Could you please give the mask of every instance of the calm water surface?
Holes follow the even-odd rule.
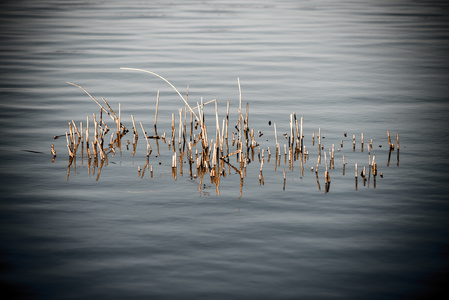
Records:
[[[159,1],[2,1],[0,12],[0,126],[1,130],[0,279],[2,297],[29,299],[299,299],[422,299],[440,296],[447,284],[449,261],[447,124],[449,85],[449,6],[442,1],[314,1]],[[159,157],[153,152],[149,160],[155,175],[138,176],[137,168],[146,163],[145,142],[141,137],[135,157],[122,145],[122,154],[110,155],[100,174],[89,174],[86,159],[78,158],[67,174],[68,156],[64,138],[53,140],[53,136],[66,133],[69,121],[82,122],[100,109],[83,91],[65,83],[69,81],[83,86],[97,99],[105,98],[116,111],[120,102],[123,124],[132,129],[131,116],[152,130],[157,90],[161,91],[157,129],[170,135],[172,114],[185,106],[177,94],[163,80],[148,74],[123,70],[119,67],[141,68],[163,75],[185,95],[189,86],[189,103],[218,99],[221,120],[226,114],[226,101],[230,99],[230,129],[237,121],[239,92],[237,82],[240,78],[244,108],[249,101],[249,123],[256,133],[260,130],[264,135],[256,139],[264,150],[275,148],[273,123],[277,124],[281,147],[287,142],[282,134],[288,132],[291,112],[304,119],[304,142],[310,154],[302,172],[298,160],[292,172],[283,162],[275,169],[274,158],[264,164],[264,185],[259,185],[259,159],[249,164],[240,196],[240,177],[230,168],[217,189],[207,176],[202,180],[189,176],[187,167],[174,180],[170,165],[172,152],[161,142]],[[368,152],[360,152],[360,136],[363,131],[366,142],[373,139],[373,151],[383,177],[355,188],[354,165],[368,166]],[[331,188],[325,193],[324,164],[319,167],[319,183],[310,168],[316,166],[318,148],[311,138],[321,128],[325,151],[336,145],[335,168],[330,170]],[[396,132],[400,137],[400,157],[393,151],[388,165],[387,129],[396,144]],[[215,129],[214,107],[207,107],[206,116],[212,136]],[[54,144],[58,155],[52,163],[50,144]],[[346,172],[343,177],[342,154],[346,159]],[[356,152],[352,148],[352,134],[356,135]],[[281,171],[286,168],[285,190]]]

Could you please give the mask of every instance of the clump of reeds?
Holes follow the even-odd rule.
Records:
[[[242,91],[239,78],[237,81],[239,94],[237,114],[237,121],[234,127],[236,132],[232,131],[232,145],[229,140],[230,100],[226,106],[226,116],[220,120],[217,99],[204,102],[202,98],[194,104],[188,102],[188,89],[185,97],[165,78],[155,73],[145,70],[129,68],[122,69],[148,73],[162,79],[174,89],[184,103],[184,107],[178,109],[177,117],[173,112],[171,126],[171,138],[166,142],[166,134],[159,135],[157,130],[158,110],[160,95],[158,90],[156,99],[154,121],[154,134],[149,134],[146,130],[143,122],[139,121],[141,131],[146,143],[146,161],[144,167],[138,166],[138,176],[142,178],[147,170],[153,178],[153,167],[150,163],[150,158],[153,151],[150,141],[155,142],[157,151],[156,157],[160,155],[159,141],[167,145],[169,150],[173,152],[171,164],[173,178],[177,180],[178,175],[183,176],[184,162],[188,164],[189,176],[193,179],[199,178],[199,188],[200,194],[204,177],[208,176],[216,188],[217,196],[219,192],[220,180],[233,172],[237,173],[240,178],[240,197],[242,194],[243,180],[247,175],[247,165],[255,160],[255,152],[260,164],[258,177],[260,186],[265,184],[263,170],[265,162],[265,149],[261,148],[257,140],[263,136],[263,131],[252,129],[249,122],[249,103],[246,103],[246,112],[242,108]],[[122,122],[120,102],[117,115],[107,101],[102,97],[103,105],[81,86],[68,82],[84,91],[100,108],[99,118],[94,112],[91,117],[93,124],[93,137],[90,132],[89,115],[86,119],[84,134],[82,121],[78,128],[73,119],[68,124],[68,131],[65,133],[69,158],[67,173],[68,181],[71,165],[75,170],[77,153],[79,151],[82,165],[85,151],[87,157],[88,173],[93,175],[98,168],[96,180],[99,179],[102,168],[108,165],[108,156],[122,153],[121,145],[123,138],[129,131]],[[298,118],[294,111],[290,114],[289,131],[283,134],[286,142],[283,146],[284,159],[283,176],[283,190],[286,190],[286,166],[289,172],[294,173],[294,166],[298,162],[300,166],[299,176],[304,176],[304,166],[309,159],[309,152],[304,140],[304,122],[303,117]],[[331,183],[330,174],[335,168],[335,145],[329,146],[327,154],[322,143],[322,134],[320,126],[316,137],[318,141],[316,167],[311,166],[311,171],[315,171],[318,189],[321,190],[319,179],[319,166],[322,162],[322,154],[324,153],[324,171],[325,193],[329,192]],[[361,174],[364,186],[373,174],[375,188],[378,169],[374,154],[371,160],[372,138],[368,149],[368,173],[364,165]],[[276,123],[274,123],[275,152],[274,173],[281,164],[281,148]],[[210,104],[215,105],[214,123],[216,131],[208,130],[204,107]],[[131,115],[133,137],[132,142],[132,157],[136,152],[139,136],[134,115]],[[387,131],[389,150],[388,167],[394,146]],[[109,128],[103,118],[103,112],[114,122]],[[356,162],[355,167],[355,189],[358,190],[358,166]],[[345,175],[345,155],[342,155],[342,174]],[[266,147],[268,156],[266,164],[270,163],[271,157],[270,147]],[[399,134],[397,134],[397,157],[399,166]],[[364,136],[361,132],[361,152],[364,152]],[[315,130],[313,130],[311,148],[315,147]],[[356,148],[356,139],[353,133],[353,153]],[[131,142],[127,140],[125,149],[130,150]],[[57,152],[52,144],[53,161]],[[107,133],[110,133],[109,142],[105,142]],[[343,149],[343,139],[339,144]],[[115,131],[109,129],[116,127]]]

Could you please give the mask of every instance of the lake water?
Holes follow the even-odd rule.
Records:
[[[449,6],[443,1],[261,1],[5,1],[0,6],[0,126],[1,130],[0,277],[2,299],[410,299],[436,299],[446,289],[449,272],[449,191],[446,172],[449,167],[447,118],[449,114]],[[239,78],[242,91],[243,115],[249,102],[249,127],[253,129],[259,146],[240,186],[240,175],[227,164],[218,188],[206,173],[202,180],[189,175],[188,163],[178,168],[174,179],[171,166],[173,151],[161,141],[158,156],[154,139],[149,141],[154,150],[148,159],[154,174],[137,172],[146,164],[146,143],[137,124],[140,135],[135,156],[125,145],[125,140],[132,140],[132,131],[123,137],[122,153],[109,154],[106,166],[92,174],[85,153],[70,166],[65,137],[53,138],[68,131],[68,122],[85,123],[89,115],[92,140],[92,114],[100,115],[99,106],[80,89],[65,82],[77,83],[99,100],[104,97],[117,112],[120,102],[122,123],[131,130],[131,114],[152,133],[157,94],[159,90],[158,132],[170,137],[173,112],[178,130],[178,109],[185,106],[178,94],[162,79],[146,73],[119,69],[123,67],[145,69],[164,76],[186,97],[192,105],[217,98],[220,123],[226,115],[226,101],[230,101],[230,137],[238,120]],[[303,164],[296,160],[292,171],[283,154],[284,133],[290,134],[290,113],[304,120],[304,143],[310,154]],[[329,169],[331,184],[327,191],[324,180],[325,164],[323,158],[316,177],[315,169],[318,155],[317,135],[320,128],[324,153],[335,145],[335,167]],[[366,146],[372,138],[379,175],[364,183],[359,174],[356,188],[354,165],[368,168],[369,158]],[[209,139],[215,139],[215,113],[213,104],[205,107]],[[396,146],[397,133],[400,139],[400,156],[395,148],[389,157],[387,130]],[[281,150],[281,161],[275,166],[275,122]],[[264,149],[263,184],[259,180],[258,149]],[[103,120],[114,130],[114,123],[103,113]],[[49,150],[53,143],[58,156],[54,159]],[[361,152],[361,132],[365,139],[365,150]],[[271,147],[271,160],[267,162],[267,147]],[[343,154],[347,163],[343,176]],[[351,146],[356,135],[356,150]]]

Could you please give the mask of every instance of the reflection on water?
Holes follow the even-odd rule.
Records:
[[[449,160],[443,149],[447,149],[448,79],[449,6],[442,1],[289,1],[161,1],[44,1],[10,1],[0,4],[0,158],[0,290],[14,298],[62,299],[201,298],[211,299],[348,298],[394,299],[401,298],[436,298],[447,282],[448,191],[446,176]],[[180,94],[160,78],[119,68],[123,67],[147,69],[168,78]]]

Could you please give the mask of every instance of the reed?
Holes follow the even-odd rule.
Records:
[[[394,144],[391,142],[390,135],[389,131],[387,131],[388,142],[389,144],[389,149],[395,150],[394,149]]]
[[[355,152],[356,142],[356,138],[354,133],[353,135],[353,152]]]
[[[148,139],[146,132],[142,123],[140,121],[141,128],[144,136],[147,143],[147,156],[149,156],[151,154],[152,150],[151,146]]]
[[[68,151],[70,157],[74,157],[74,155],[72,151],[71,150],[70,144],[69,142],[68,133],[66,132],[67,147]]]
[[[110,114],[95,98],[86,90],[81,86],[70,82],[66,82],[69,84],[79,88],[82,90],[100,107],[102,111],[103,111],[109,115],[113,121],[116,121],[113,115]]]
[[[120,69],[125,70],[129,70],[143,72],[151,74],[163,80],[167,83],[175,90],[186,105],[193,113],[196,118],[197,120],[198,118],[198,117],[192,109],[185,99],[181,94],[175,87],[173,84],[163,77],[162,76],[150,71],[141,69],[121,67]]]
[[[137,130],[135,123],[134,117],[132,114],[131,117],[133,125],[133,133],[134,131],[133,141],[138,139],[138,135]]]

